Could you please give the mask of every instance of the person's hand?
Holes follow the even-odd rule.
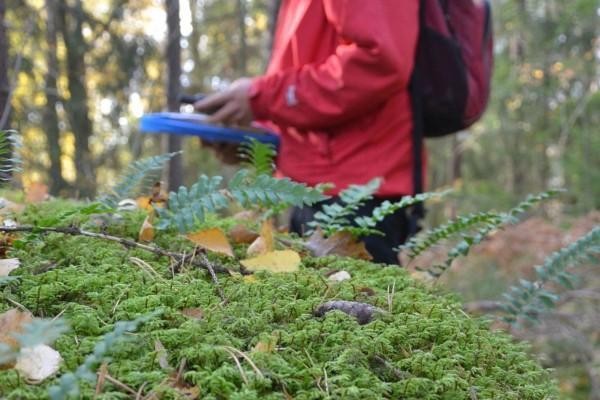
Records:
[[[219,109],[213,114],[208,116],[207,121],[211,123],[221,123],[227,125],[232,125],[247,126],[253,121],[253,114],[251,109],[248,95],[252,81],[250,78],[240,78],[232,83],[226,90],[208,96],[194,103],[195,111],[208,113],[216,108]]]

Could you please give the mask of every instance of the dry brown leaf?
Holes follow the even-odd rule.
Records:
[[[260,236],[255,239],[247,249],[247,256],[249,257],[256,256],[261,254],[265,254],[274,250],[274,228],[273,223],[271,219],[268,219],[262,222],[260,233]]]
[[[21,372],[27,381],[34,383],[40,382],[45,379],[53,375],[58,371],[60,363],[62,359],[59,353],[47,345],[42,344],[27,348],[22,348],[16,362],[10,362],[4,365],[0,365],[0,369],[13,367]],[[30,313],[21,311],[17,309],[11,309],[0,315],[0,343],[5,344],[14,349],[18,349],[18,343],[13,335],[17,334],[22,332],[26,324],[30,323],[33,319]]]
[[[229,236],[232,242],[236,244],[250,244],[260,236],[255,232],[254,232],[244,225],[242,224],[238,224],[232,228],[229,232]]]
[[[239,262],[247,269],[251,271],[255,271],[264,270],[276,273],[283,272],[293,272],[298,271],[301,259],[298,253],[292,250],[277,250],[279,251],[274,251],[252,258],[246,259]]]
[[[247,257],[251,257],[256,256],[267,253],[267,251],[265,241],[263,237],[262,236],[258,236],[248,247],[246,251],[246,253]]]
[[[0,214],[4,215],[9,214],[18,214],[25,210],[26,205],[22,204],[16,203],[4,198],[0,198],[0,205],[2,206],[0,209]]]
[[[145,219],[140,229],[139,236],[138,238],[140,242],[151,242],[154,238],[155,231],[153,226],[151,222],[152,218],[149,214]]]
[[[13,348],[17,347],[19,342],[11,335],[22,332],[24,325],[32,321],[32,315],[27,312],[23,312],[15,308],[13,308],[0,315],[0,343],[3,343]]]
[[[167,192],[162,189],[162,183],[160,182],[156,182],[153,186],[152,191],[151,202],[153,206],[158,207],[165,207],[168,200],[168,196]]]
[[[233,250],[229,241],[221,229],[217,228],[212,228],[193,233],[187,235],[188,239],[205,250],[222,253],[232,257],[234,257]]]
[[[0,257],[4,258],[5,257],[7,256],[7,252],[12,248],[15,236],[11,234],[0,233]]]
[[[201,320],[204,316],[204,311],[200,308],[185,308],[181,310],[181,313],[185,316],[191,319]]]
[[[99,395],[101,394],[106,378],[107,373],[108,375],[108,366],[107,362],[103,362],[99,368],[97,382],[95,390],[94,399]]]
[[[251,210],[245,210],[237,213],[232,216],[233,219],[239,221],[255,221],[257,218],[256,212]]]
[[[0,259],[0,277],[4,277],[8,276],[10,272],[16,269],[20,266],[20,262],[19,259],[15,258],[11,258],[9,259]]]
[[[306,246],[314,256],[319,257],[329,255],[334,255],[345,256],[360,259],[371,260],[372,256],[368,252],[364,244],[349,233],[345,232],[339,232],[327,238],[324,238],[322,231],[318,228],[309,238],[306,244]]]
[[[159,365],[162,369],[168,371],[172,370],[172,368],[169,364],[167,357],[168,357],[167,352],[161,341],[157,338],[154,342],[155,351],[157,352],[157,356]]]

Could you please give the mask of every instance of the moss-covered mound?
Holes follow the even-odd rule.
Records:
[[[128,320],[161,309],[160,314],[112,349],[108,370],[111,376],[137,390],[143,386],[144,394],[154,390],[160,398],[177,398],[181,395],[166,382],[171,372],[159,366],[164,363],[164,352],[155,350],[156,338],[165,346],[168,363],[175,368],[186,359],[184,378],[187,384],[199,387],[202,399],[491,399],[552,399],[554,387],[547,373],[506,335],[489,331],[487,323],[464,314],[456,300],[433,293],[416,283],[401,269],[333,258],[305,259],[300,272],[288,274],[257,273],[253,279],[233,276],[219,278],[229,303],[222,305],[208,274],[200,270],[186,270],[173,276],[165,260],[139,250],[128,250],[117,244],[86,238],[51,234],[23,249],[13,249],[11,255],[21,259],[22,267],[12,273],[22,277],[4,287],[4,295],[22,304],[38,316],[52,317],[62,312],[72,329],[53,345],[64,357],[63,371],[76,369],[102,335],[112,330],[115,321]],[[322,319],[312,316],[318,305],[332,299],[357,300],[391,311],[364,325],[338,311],[327,313]],[[45,399],[48,386],[56,383],[52,379],[39,386],[27,385],[14,370],[0,371],[0,399]],[[131,394],[107,382],[97,399],[132,398]],[[350,271],[352,279],[339,283],[328,282],[324,274],[334,269]],[[161,276],[156,276],[132,262],[131,256],[145,260]],[[113,228],[117,233],[135,235],[139,224]],[[190,318],[181,311],[187,308],[201,309],[202,318]],[[181,241],[163,236],[161,245],[180,246]],[[82,398],[92,398],[95,388],[85,383]],[[231,348],[244,352],[249,359],[239,356],[237,366]],[[0,297],[0,313],[12,305]],[[387,293],[395,287],[393,296]]]

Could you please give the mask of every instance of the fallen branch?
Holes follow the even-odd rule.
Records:
[[[111,241],[118,243],[128,248],[136,248],[144,250],[160,256],[171,258],[178,264],[183,264],[187,263],[208,270],[212,280],[216,287],[222,301],[227,301],[217,279],[216,272],[227,273],[225,268],[212,264],[208,259],[204,253],[197,253],[201,256],[197,258],[192,255],[183,254],[172,252],[156,246],[140,243],[132,240],[106,234],[86,231],[76,227],[46,227],[24,226],[8,227],[0,226],[0,232],[13,233],[21,232],[44,233],[57,233],[75,236],[82,236]]]

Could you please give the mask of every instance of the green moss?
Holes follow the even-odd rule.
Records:
[[[306,258],[300,273],[274,275],[259,272],[254,283],[238,277],[219,276],[228,303],[222,306],[208,275],[204,271],[189,269],[173,278],[166,259],[98,240],[52,234],[10,254],[21,259],[22,267],[12,273],[22,278],[5,286],[4,295],[21,303],[37,315],[50,317],[63,312],[72,329],[54,344],[65,360],[62,371],[75,370],[102,335],[110,331],[117,320],[129,320],[159,309],[161,313],[143,326],[124,343],[112,349],[109,374],[136,389],[146,383],[145,390],[156,389],[164,399],[177,398],[176,391],[161,384],[170,374],[160,368],[154,342],[159,339],[167,350],[169,364],[176,367],[185,357],[186,363],[185,381],[200,388],[203,399],[284,399],[286,392],[296,399],[342,398],[347,399],[465,399],[476,393],[477,398],[514,399],[546,399],[555,396],[555,388],[547,372],[527,356],[525,348],[502,333],[490,331],[485,321],[465,315],[456,299],[434,293],[415,282],[401,269],[393,267],[384,268],[365,262],[335,258]],[[391,313],[363,326],[341,312],[331,312],[321,319],[313,317],[312,312],[320,303],[332,299],[360,300],[388,310],[387,288],[394,283],[395,287]],[[0,395],[10,399],[44,399],[46,387],[55,383],[53,379],[39,386],[25,384],[14,370],[0,371]],[[131,214],[109,230],[134,237],[141,222],[140,215]],[[258,375],[248,362],[240,359],[248,385],[224,346],[230,346],[245,352],[262,372]],[[351,272],[352,280],[327,286],[324,273],[333,269],[343,269]],[[159,234],[157,241],[167,248],[183,249],[187,242],[166,234]],[[130,261],[131,255],[144,259],[162,277],[153,277]],[[110,384],[105,386],[101,399],[118,399],[128,397]],[[187,318],[179,311],[190,307],[202,308],[205,316],[200,321]],[[258,341],[275,343],[276,350],[272,352],[252,351]],[[82,386],[83,398],[91,398],[94,388],[88,384]],[[0,309],[10,308],[10,303],[0,300]],[[371,288],[376,294],[370,297],[363,287]],[[44,212],[37,208],[37,218],[43,217]]]

